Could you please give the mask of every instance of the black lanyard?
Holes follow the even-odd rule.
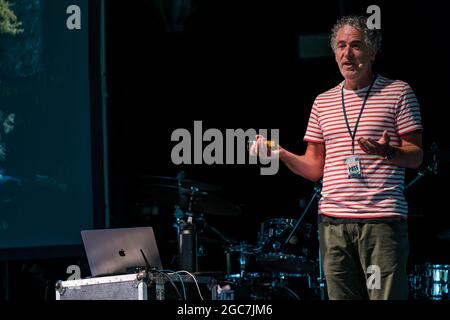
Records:
[[[355,138],[359,122],[361,117],[368,98],[372,87],[376,80],[377,76],[375,75],[369,87],[365,97],[357,120],[355,126],[354,132],[352,133],[348,119],[346,114],[344,98],[344,88],[345,82],[342,86],[341,90],[342,104],[344,116],[349,133],[352,139],[352,155],[354,155],[354,152]]]

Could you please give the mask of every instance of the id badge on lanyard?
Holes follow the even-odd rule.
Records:
[[[347,166],[348,176],[349,179],[361,178],[362,177],[360,159],[356,156],[353,155],[346,158],[345,162]]]
[[[352,140],[352,155],[346,158],[345,162],[347,166],[348,176],[349,179],[357,179],[362,178],[361,163],[359,157],[355,156],[354,152],[355,146],[355,141],[356,133],[360,119],[362,114],[368,98],[370,94],[371,89],[376,80],[377,76],[375,75],[370,85],[366,94],[358,117],[356,122],[354,131],[352,132],[347,116],[345,108],[344,93],[344,84],[342,85],[341,92],[342,101],[343,113],[346,123],[348,131]]]

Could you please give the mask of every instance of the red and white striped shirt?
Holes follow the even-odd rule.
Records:
[[[403,194],[405,169],[394,165],[380,156],[367,154],[359,147],[357,140],[361,137],[370,138],[378,140],[382,135],[384,130],[388,130],[391,145],[400,146],[400,135],[422,129],[421,118],[418,101],[411,87],[405,82],[378,76],[372,88],[360,120],[355,137],[355,155],[359,157],[361,165],[362,177],[349,179],[345,159],[352,155],[351,150],[352,140],[347,128],[343,112],[341,94],[342,82],[337,86],[319,95],[314,102],[304,140],[309,142],[324,143],[326,152],[323,180],[322,195],[319,205],[319,214],[341,218],[377,218],[406,217],[408,210],[407,203]],[[368,87],[356,91],[344,89],[345,107],[350,127],[353,133]]]

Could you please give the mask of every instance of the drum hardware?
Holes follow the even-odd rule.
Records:
[[[198,272],[197,242],[197,238],[196,227],[194,223],[193,216],[190,212],[186,213],[187,220],[181,219],[177,220],[178,245],[179,263],[179,269],[194,272]],[[180,211],[177,207],[175,211]]]
[[[248,273],[249,257],[255,254],[256,249],[244,241],[237,244],[227,245],[225,249],[226,265],[226,278],[229,280],[236,280],[239,282],[246,280],[249,276],[252,280],[257,275],[254,273]],[[237,266],[232,263],[237,261],[238,262]],[[232,256],[237,255],[236,258]]]
[[[433,142],[429,150],[429,154],[431,154],[431,161],[420,170],[418,172],[415,178],[408,183],[405,187],[404,189],[405,191],[422,178],[428,173],[433,173],[431,174],[437,175],[438,173],[438,161],[446,160],[450,160],[444,158],[445,150],[442,150],[443,153],[441,155],[439,148],[435,142]]]
[[[178,248],[179,256],[179,266],[180,270],[186,270],[192,272],[198,272],[197,239],[196,227],[193,218],[192,207],[195,195],[200,190],[196,187],[191,185],[188,199],[187,210],[183,215],[183,212],[178,205],[175,205],[175,215],[177,227]],[[180,194],[183,190],[181,186],[182,180],[184,178],[184,171],[177,176],[177,183]],[[187,216],[187,220],[183,218]]]
[[[177,229],[179,256],[179,269],[194,272],[198,272],[198,257],[202,255],[203,247],[198,245],[199,240],[204,243],[205,239],[211,243],[214,240],[203,237],[199,237],[198,235],[200,228],[198,228],[199,224],[202,228],[202,230],[211,230],[220,240],[215,241],[227,244],[235,243],[224,235],[216,228],[208,223],[202,213],[196,214],[189,211],[184,212],[176,205],[174,213],[176,222],[175,225]]]
[[[450,265],[438,265],[432,264],[434,265],[429,264],[427,267],[428,291],[428,295],[431,300],[450,300],[449,291],[449,277]]]
[[[412,271],[409,275],[409,282],[413,299],[437,300],[450,300],[450,265],[426,263],[422,265],[415,265]]]
[[[269,290],[272,291],[271,295],[274,295],[276,291],[284,291],[290,296],[294,298],[294,300],[302,300],[298,294],[292,289],[290,288],[294,284],[290,281],[294,278],[304,278],[305,276],[310,277],[306,274],[297,274],[277,273],[273,273],[272,276],[272,280],[270,284]],[[309,278],[308,280],[308,286],[309,284]]]
[[[290,275],[278,273],[268,274],[270,273],[252,272],[247,272],[243,278],[238,274],[232,274],[223,281],[219,281],[220,293],[227,293],[231,298],[228,300],[241,300],[257,300],[261,301],[287,299],[302,300],[296,290],[300,289],[297,284],[295,284],[293,280],[297,275]],[[298,275],[298,279],[305,279],[305,275]],[[302,290],[307,289],[303,285]]]
[[[181,171],[176,178],[152,176],[143,177],[145,184],[141,191],[148,200],[155,200],[165,202],[174,205],[175,226],[177,231],[178,251],[178,262],[180,270],[186,270],[192,272],[198,272],[198,230],[197,223],[202,222],[204,227],[212,231],[222,240],[227,243],[233,242],[227,238],[214,227],[208,224],[204,218],[204,214],[231,216],[240,215],[240,207],[210,194],[203,190],[216,191],[220,190],[219,188],[202,183],[186,180],[184,172]]]
[[[307,212],[315,199],[320,197],[321,187],[321,182],[319,182],[315,184],[314,188],[314,192],[309,202],[303,211],[302,215],[300,216],[291,232],[285,240],[283,244],[285,246],[291,241],[294,234],[297,230]]]
[[[264,270],[278,275],[297,274],[310,275],[313,270],[313,262],[309,261],[304,253],[294,252],[289,252],[289,246],[295,245],[297,248],[299,239],[295,235],[299,228],[305,216],[315,199],[320,198],[320,194],[322,187],[321,180],[314,185],[314,191],[310,200],[297,220],[281,219],[273,219],[263,223],[259,244],[261,251],[256,258],[256,260]],[[319,257],[318,261],[319,267],[319,274],[316,280],[318,289],[320,298],[324,300],[326,296],[326,284],[322,266],[322,262],[319,249]],[[309,289],[313,286],[309,277],[308,283]],[[292,227],[289,234],[285,236],[284,231],[288,230]]]
[[[221,242],[227,244],[232,244],[237,242],[227,237],[216,228],[207,222],[203,215],[201,214],[198,219],[198,221],[201,221],[205,230],[209,230],[213,232],[220,240],[221,238]]]
[[[326,281],[323,270],[323,263],[320,250],[320,248],[319,246],[318,253],[318,258],[319,272],[319,276],[317,279],[317,288],[320,298],[320,300],[326,300],[327,294]]]
[[[257,256],[256,260],[262,267],[266,271],[274,273],[278,272],[287,273],[307,273],[312,271],[312,266],[311,262],[304,257],[290,254],[276,253],[267,253]]]

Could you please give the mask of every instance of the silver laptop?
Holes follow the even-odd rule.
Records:
[[[133,267],[143,267],[147,266],[144,255],[148,262],[148,265],[153,268],[162,269],[161,261],[154,234],[152,227],[139,227],[135,228],[106,229],[96,230],[85,230],[80,233],[82,237],[92,277],[122,274],[128,273]]]

